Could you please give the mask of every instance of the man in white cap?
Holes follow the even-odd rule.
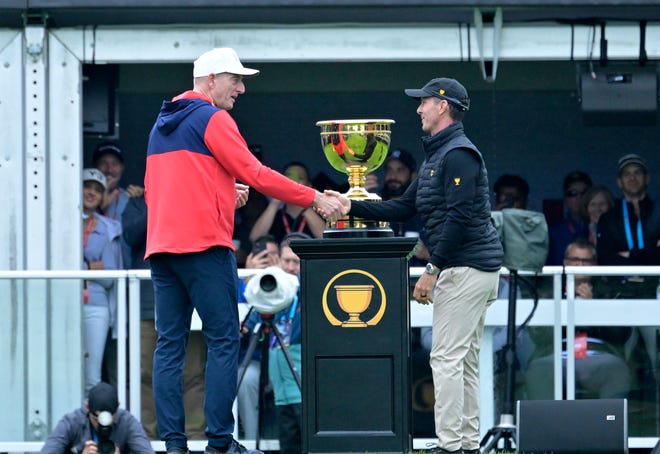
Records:
[[[208,351],[205,383],[213,389],[206,389],[204,404],[208,439],[207,454],[249,452],[233,439],[234,423],[232,407],[236,394],[239,340],[239,319],[237,310],[238,278],[232,239],[235,209],[247,202],[248,186],[235,186],[237,179],[264,194],[288,203],[313,208],[326,219],[335,220],[345,213],[339,200],[296,182],[261,164],[251,152],[229,113],[239,95],[245,93],[244,78],[257,75],[260,71],[244,67],[233,48],[216,48],[201,55],[193,64],[194,88],[164,103],[149,137],[145,181],[148,216],[146,257],[150,259],[155,298],[158,339],[154,359],[154,392],[159,432],[170,454],[187,453],[181,378],[192,312],[196,309],[201,318]]]

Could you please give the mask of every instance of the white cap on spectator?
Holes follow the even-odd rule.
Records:
[[[84,168],[82,176],[82,181],[95,181],[101,184],[105,190],[107,187],[107,181],[105,175],[99,170],[95,168]]]

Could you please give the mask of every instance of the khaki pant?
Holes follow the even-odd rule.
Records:
[[[480,440],[479,427],[479,378],[478,367],[480,344],[482,338],[486,309],[497,298],[498,272],[484,272],[468,267],[455,267],[441,271],[433,292],[433,303],[432,348],[430,356],[435,392],[435,405],[434,409],[436,433],[439,441],[438,446],[449,451],[478,449]]]
[[[186,357],[186,362],[183,375],[184,385],[184,406],[186,413],[186,420],[185,429],[189,439],[205,439],[205,430],[206,424],[203,410],[206,355],[206,345],[201,331],[191,331],[187,346]],[[157,339],[157,334],[153,320],[141,320],[141,351],[141,422],[149,438],[154,440],[159,438],[157,428],[152,382],[153,364],[153,357]]]

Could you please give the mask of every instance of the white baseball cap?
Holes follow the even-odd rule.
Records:
[[[194,62],[193,77],[203,77],[212,74],[228,73],[246,76],[254,76],[259,74],[259,70],[244,67],[241,62],[235,50],[231,48],[226,47],[222,48],[215,48],[203,54]]]
[[[101,184],[105,190],[107,187],[107,181],[105,175],[99,170],[95,168],[84,168],[82,176],[82,181],[95,181]]]

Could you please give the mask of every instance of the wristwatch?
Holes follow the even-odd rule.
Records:
[[[426,267],[425,268],[425,273],[435,276],[436,274],[437,276],[440,271],[440,269],[431,263],[427,263]]]

